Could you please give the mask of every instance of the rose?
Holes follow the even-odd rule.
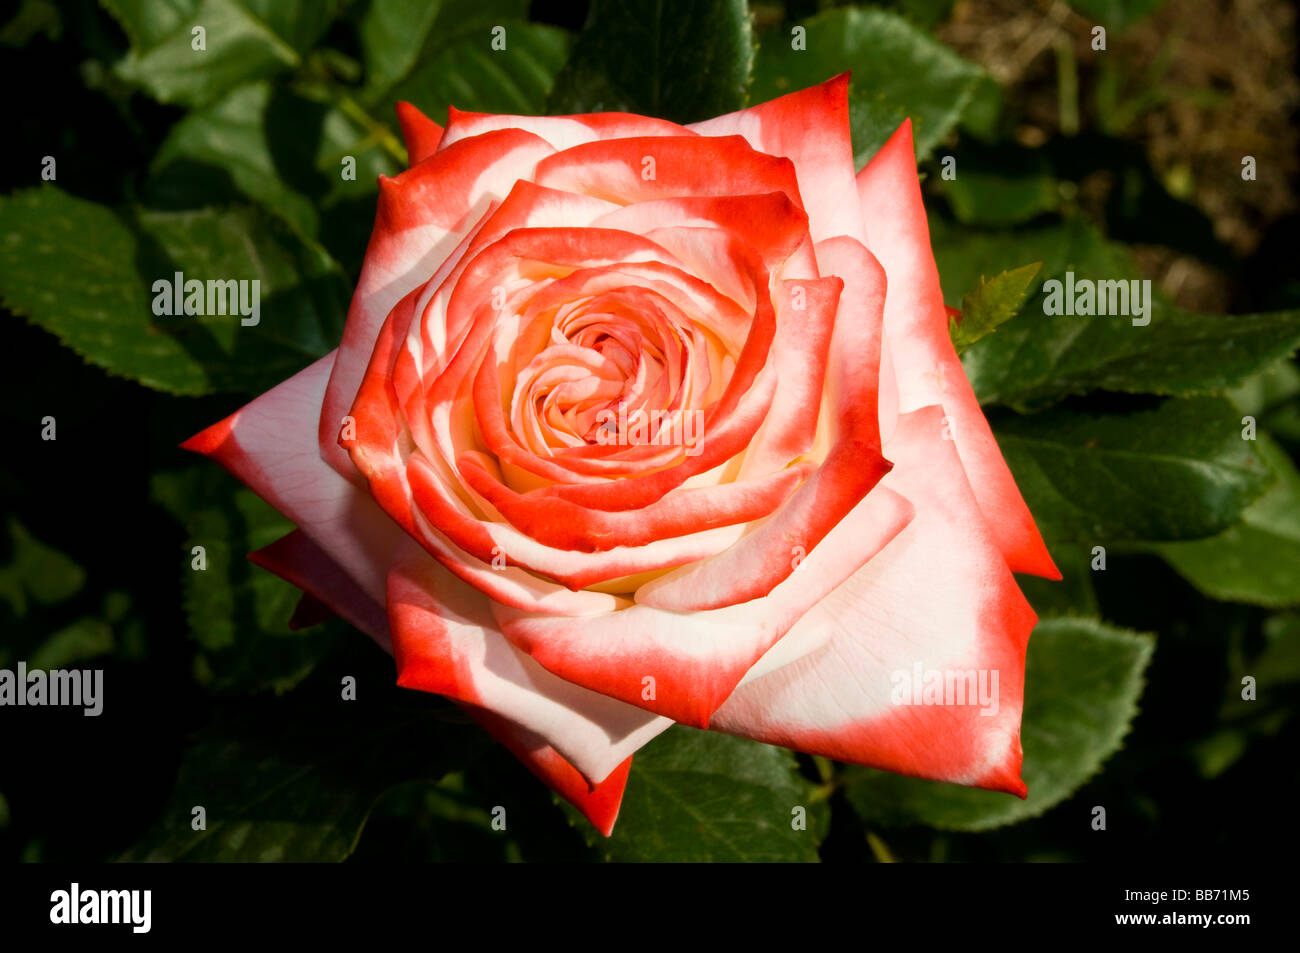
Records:
[[[993,439],[951,345],[906,122],[855,177],[847,118],[847,77],[690,127],[624,113],[541,118],[451,112],[445,131],[406,103],[398,107],[412,167],[381,184],[376,222],[340,348],[185,444],[214,457],[299,526],[290,536],[251,556],[392,649],[401,685],[452,697],[607,834],[612,829],[633,752],[676,720],[897,772],[1024,794],[1019,737],[1025,644],[1035,619],[1011,571],[1059,577]]]

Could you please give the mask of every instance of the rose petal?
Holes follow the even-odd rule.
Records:
[[[295,530],[275,542],[248,555],[249,560],[303,590],[305,601],[311,599],[369,635],[387,651],[391,653],[391,642],[386,614],[382,605],[365,593],[347,573],[302,531]],[[294,619],[305,609],[301,601]],[[315,622],[325,620],[315,615]]]
[[[332,610],[324,603],[309,593],[303,592],[287,624],[290,631],[297,631],[339,618],[338,614]]]
[[[779,396],[787,402],[768,417],[763,429],[777,423],[775,434],[786,436],[785,450],[807,446],[802,441],[818,431],[818,447],[810,456],[824,461],[819,469],[787,502],[753,532],[721,555],[679,568],[647,583],[636,593],[636,602],[680,612],[714,608],[759,596],[790,574],[796,549],[806,554],[868,493],[889,467],[881,454],[876,417],[875,375],[879,360],[886,277],[873,257],[854,238],[839,237],[817,244],[817,258],[839,275],[818,281],[845,285],[842,293],[832,296],[815,293],[819,285],[805,281],[807,339],[774,346],[783,376]],[[782,454],[764,452],[762,439],[746,455],[745,467],[751,466],[751,454],[770,467]],[[806,382],[823,380],[816,396],[802,389]],[[831,340],[828,355],[818,338],[829,332]],[[801,422],[793,431],[783,430],[781,423]]]
[[[772,293],[778,323],[769,359],[777,378],[777,390],[769,412],[747,451],[737,478],[741,479],[782,468],[811,449],[817,432],[830,345],[844,282],[833,277],[778,281]],[[861,368],[859,373],[870,377],[872,368]]]
[[[436,152],[443,136],[443,127],[427,117],[416,107],[409,102],[399,101],[395,106],[408,154],[408,167],[416,165]]]
[[[555,153],[539,162],[534,181],[548,187],[589,195],[622,205],[683,196],[737,196],[782,192],[802,210],[796,170],[790,160],[757,152],[739,135],[720,137],[636,137],[595,141]]]
[[[288,518],[375,602],[384,604],[388,559],[404,533],[375,503],[367,492],[336,473],[322,458],[315,436],[304,423],[316,418],[337,352],[330,353],[225,419],[187,440],[182,447],[210,456]]]
[[[477,706],[462,703],[461,707],[528,767],[530,771],[572,803],[606,836],[610,834],[617,813],[631,760],[630,756],[594,786],[540,735],[501,715]],[[249,556],[251,560],[305,590],[304,601],[311,600],[318,606],[328,606],[372,636],[391,652],[388,622],[383,608],[359,589],[328,556],[298,530]]]
[[[376,220],[326,396],[319,412],[319,451],[336,471],[352,480],[356,475],[346,453],[337,446],[339,430],[359,387],[380,327],[392,308],[413,289],[426,283],[493,203],[502,199],[517,179],[530,176],[538,160],[554,151],[543,140],[521,130],[506,130],[461,141],[391,179],[382,178]]]
[[[528,767],[533,774],[575,806],[602,835],[610,837],[618,814],[632,760],[631,755],[601,782],[593,786],[561,755],[539,736],[489,711],[469,705],[463,705],[467,712]]]
[[[394,557],[388,580],[388,613],[400,686],[438,693],[491,711],[542,737],[593,784],[601,782],[643,744],[667,728],[672,722],[558,678],[508,642],[496,627],[488,599],[443,568],[413,541],[404,540]]]
[[[683,614],[638,604],[613,613],[575,617],[544,615],[493,606],[505,636],[563,679],[696,727],[707,727],[711,715],[759,658],[815,603],[879,551],[911,518],[911,506],[894,492],[873,491],[800,564],[799,573],[774,587],[766,596],[715,610]],[[737,586],[747,585],[747,580],[734,580]]]
[[[914,159],[910,121],[905,121],[856,178],[869,247],[884,267],[889,283],[885,305],[884,344],[897,384],[899,414],[940,403],[949,419],[950,431],[979,506],[986,515],[1000,549],[1013,571],[1061,579],[982,413],[951,342]],[[882,429],[888,430],[891,422],[882,421]]]
[[[743,136],[755,150],[771,155],[788,157],[794,164],[814,242],[842,234],[863,240],[863,223],[845,197],[853,194],[854,163],[848,116],[848,74],[844,73],[817,86],[806,88],[749,108],[688,126],[703,136]]]
[[[468,112],[450,107],[443,148],[461,140],[495,130],[522,129],[548,141],[557,152],[592,141],[639,136],[694,136],[686,127],[668,121],[633,114],[613,112],[564,116],[524,116]]]
[[[768,289],[754,289],[751,270],[744,267],[738,256],[740,244],[759,252],[769,272],[776,275],[808,237],[808,217],[782,192],[743,196],[679,197],[640,202],[608,212],[593,222],[594,226],[620,229],[647,236],[671,251],[694,273],[752,313],[755,295]],[[698,254],[690,239],[698,237],[705,226],[716,226],[708,231],[729,236],[731,244],[712,243],[708,257]],[[788,278],[816,278],[816,272],[782,275]]]
[[[916,517],[891,543],[803,617],[771,654],[784,653],[786,658],[764,659],[714,715],[711,727],[798,750],[911,775],[1024,794],[1019,739],[1025,648],[1036,617],[1016,586],[976,505],[951,441],[943,441],[943,409],[931,406],[903,416],[886,452],[897,464],[881,485],[906,496],[915,506]],[[918,663],[924,671],[998,671],[997,713],[985,716],[977,706],[891,704],[897,672],[911,676]]]
[[[406,472],[413,497],[425,517],[465,551],[487,564],[495,560],[523,567],[577,589],[628,576],[700,560],[722,551],[740,537],[745,522],[770,514],[792,490],[807,470],[784,471],[747,484],[719,486],[684,491],[676,497],[670,494],[644,510],[616,512],[590,511],[556,500],[539,501],[535,519],[522,519],[522,529],[477,517],[464,506],[425,459],[414,456]],[[570,536],[546,521],[547,515],[555,519],[567,513]],[[471,484],[491,492],[492,482],[487,478]],[[471,473],[467,460],[461,466]],[[543,525],[549,532],[537,532]]]

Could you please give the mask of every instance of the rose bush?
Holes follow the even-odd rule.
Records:
[[[445,130],[405,103],[398,106],[411,168],[382,182],[375,225],[340,347],[184,445],[214,458],[298,525],[294,533],[250,557],[342,615],[394,654],[400,685],[452,697],[606,834],[612,829],[633,753],[674,721],[907,774],[1023,794],[1019,737],[1025,649],[1035,618],[1011,573],[1059,577],[951,347],[907,124],[855,175],[844,75],[809,89],[692,126],[618,113],[543,118],[451,112]],[[997,705],[897,704],[896,673],[997,672]]]

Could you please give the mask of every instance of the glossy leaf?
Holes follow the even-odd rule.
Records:
[[[360,43],[365,71],[365,98],[373,98],[409,72],[416,62],[442,6],[440,0],[370,0],[361,18],[359,28]]]
[[[754,61],[749,11],[744,0],[696,0],[690,4],[672,5],[653,0],[593,0],[588,17],[567,64],[556,78],[548,109],[552,114],[609,111],[634,112],[679,122],[691,122],[710,118],[744,107]]]
[[[1090,226],[1076,220],[1063,225],[1015,232],[978,232],[937,225],[934,231],[935,250],[946,300],[952,305],[980,274],[990,274],[1033,258],[1043,259],[1042,283],[998,333],[976,344],[963,355],[963,364],[981,403],[1001,403],[1020,409],[1035,409],[1069,396],[1099,390],[1184,396],[1219,392],[1238,385],[1300,346],[1300,310],[1232,316],[1192,313],[1170,304],[1157,293],[1138,290],[1151,307],[1146,316],[1045,314],[1046,283],[1072,273],[1073,287],[1082,293],[1082,281],[1131,281],[1137,273],[1126,250],[1107,242]],[[1069,286],[1061,284],[1062,298]]]
[[[1287,453],[1265,434],[1260,434],[1254,446],[1267,465],[1281,476],[1279,482],[1243,513],[1241,521],[1209,539],[1159,544],[1153,549],[1201,591],[1215,599],[1275,607],[1300,605],[1300,475]]]
[[[152,162],[148,197],[170,208],[196,208],[222,200],[250,199],[275,212],[307,237],[317,235],[323,213],[345,200],[363,200],[368,208],[366,227],[368,233],[379,176],[401,172],[396,160],[379,146],[372,133],[344,114],[340,108],[323,105],[264,83],[254,83],[237,88],[210,105],[194,110],[172,128]]]
[[[798,773],[794,756],[790,751],[716,733],[675,726],[643,748],[634,758],[621,810],[612,837],[606,840],[589,831],[588,840],[607,860],[669,862],[815,861],[826,824],[825,805],[815,796],[813,785]],[[807,829],[797,831],[794,824],[797,808],[803,808]]]
[[[141,211],[130,224],[105,207],[73,197],[50,185],[0,198],[0,297],[9,308],[48,330],[92,363],[155,388],[180,394],[199,394],[223,391],[262,392],[337,346],[350,293],[340,269],[325,251],[295,236],[264,213],[248,208],[170,212]],[[172,282],[178,271],[187,281],[243,281],[259,281],[260,314],[257,324],[245,326],[241,315],[154,315],[157,281]]]
[[[494,49],[492,28],[486,24],[470,30],[460,29],[440,41],[412,72],[390,91],[389,99],[410,101],[438,123],[446,121],[449,105],[467,111],[533,115],[545,112],[547,97],[568,53],[571,39],[567,32],[553,27],[516,21],[500,22],[505,49]]]
[[[1238,411],[1221,397],[1165,401],[1158,408],[1125,414],[1099,414],[1060,409],[1024,417],[1009,415],[997,418],[994,434],[1045,539],[1106,545],[1117,540],[1175,540],[1210,536],[1235,522],[1278,479],[1248,441],[1242,440]]]
[[[319,39],[335,16],[338,6],[337,0],[103,0],[131,41],[130,53],[115,68],[120,77],[145,89],[150,95],[163,102],[194,106],[209,102],[242,83],[298,67],[305,52]]]
[[[756,103],[821,82],[834,73],[851,71],[850,119],[856,162],[863,165],[907,117],[911,119],[917,157],[926,158],[963,118],[987,128],[998,103],[997,85],[983,71],[896,14],[881,10],[850,7],[826,11],[798,25],[806,32],[802,40],[790,32],[770,32],[761,38],[750,98]]]

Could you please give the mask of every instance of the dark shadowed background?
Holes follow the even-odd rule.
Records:
[[[8,73],[0,228],[4,525],[0,534],[0,666],[103,668],[106,710],[0,708],[0,858],[29,861],[135,858],[376,861],[398,859],[1130,860],[1264,857],[1294,838],[1300,647],[1300,372],[1290,356],[1300,338],[1300,107],[1295,8],[1284,0],[911,0],[850,6],[809,1],[598,4],[504,0],[265,2],[254,0],[21,0],[0,14],[0,50]],[[449,704],[394,688],[391,659],[337,620],[291,631],[296,592],[242,558],[289,526],[235,481],[175,445],[334,346],[373,218],[377,176],[403,167],[393,101],[407,99],[441,122],[448,106],[519,114],[625,108],[689,122],[817,82],[852,68],[852,126],[860,166],[905,115],[913,119],[936,253],[949,306],[1010,318],[962,357],[1066,580],[1024,584],[1044,623],[1031,641],[1025,738],[1029,802],[889,776],[678,727],[638,754],[616,837],[605,842]],[[222,276],[262,268],[263,310],[293,317],[275,342],[219,323],[170,324],[148,313],[150,282],[175,270]],[[1045,320],[1039,285],[1064,272],[1152,279],[1159,299],[1152,327]],[[1041,261],[1023,303],[1004,273]],[[196,64],[188,24],[207,22],[210,48]],[[788,830],[791,805],[808,806],[809,830]],[[191,806],[206,806],[209,830],[191,830]],[[340,679],[357,678],[358,700],[340,702]],[[192,546],[205,546],[208,569],[191,570]],[[489,47],[496,25],[506,25],[506,51]],[[507,806],[508,829],[492,829],[495,805]],[[1258,438],[1242,440],[1242,416],[1256,420]],[[44,417],[56,419],[57,439],[41,439]],[[356,159],[355,181],[339,176],[346,156]],[[1242,678],[1256,679],[1256,699],[1242,699]],[[45,156],[57,161],[54,181],[41,180]]]

